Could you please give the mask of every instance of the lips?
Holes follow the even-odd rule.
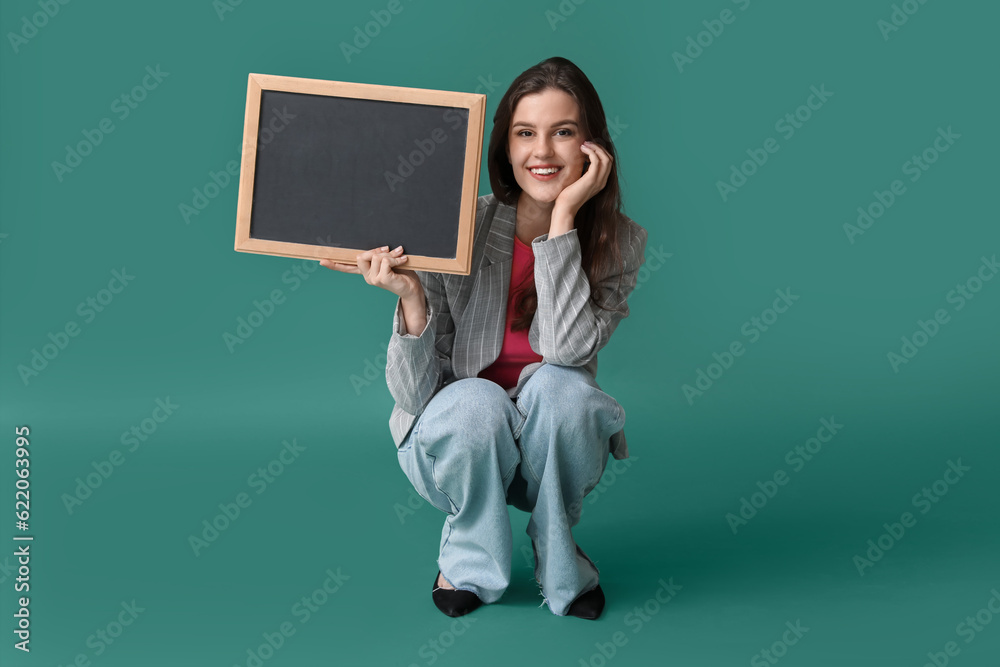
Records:
[[[535,179],[544,181],[553,179],[561,172],[562,167],[554,165],[536,165],[528,168],[528,170]]]

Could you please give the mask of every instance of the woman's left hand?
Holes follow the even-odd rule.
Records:
[[[555,209],[561,209],[573,217],[585,203],[604,188],[610,175],[613,158],[600,146],[592,142],[585,142],[580,149],[588,156],[590,163],[589,168],[578,180],[567,187],[560,193],[555,202]]]

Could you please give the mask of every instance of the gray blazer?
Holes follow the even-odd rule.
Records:
[[[427,325],[418,337],[406,332],[400,299],[397,303],[387,354],[386,383],[395,402],[388,424],[398,449],[435,392],[457,379],[475,377],[499,357],[506,323],[506,309],[512,265],[517,206],[503,205],[491,194],[478,198],[471,269],[469,276],[417,271],[427,299]],[[600,285],[605,286],[603,304],[613,310],[604,310],[591,303],[588,279],[581,266],[581,249],[577,229],[550,239],[546,234],[532,240],[537,307],[529,332],[530,347],[543,357],[543,361],[529,364],[521,371],[517,385],[506,391],[514,399],[532,374],[544,363],[583,367],[596,379],[598,352],[605,346],[621,320],[629,314],[627,299],[636,284],[638,271],[644,260],[647,231],[629,218],[620,237],[625,269],[603,277]],[[624,429],[611,437],[611,454],[616,459],[629,458]]]

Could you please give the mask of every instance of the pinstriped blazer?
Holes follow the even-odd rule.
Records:
[[[426,296],[427,326],[418,336],[407,334],[400,299],[396,305],[392,334],[387,351],[387,384],[395,403],[388,423],[397,448],[401,446],[414,423],[434,394],[446,385],[458,379],[475,377],[499,357],[506,325],[506,310],[512,265],[517,206],[506,206],[491,195],[478,197],[471,268],[469,276],[417,271]],[[591,303],[588,279],[581,266],[581,249],[577,229],[548,239],[548,233],[532,240],[537,307],[529,332],[529,344],[544,360],[524,366],[516,386],[506,391],[515,399],[531,375],[544,363],[583,367],[596,379],[598,352],[605,346],[621,320],[629,314],[627,299],[635,286],[639,268],[645,260],[646,230],[628,218],[621,239],[624,268],[602,277],[603,304],[613,310],[604,310]],[[629,457],[624,429],[611,437],[611,454],[616,460]]]

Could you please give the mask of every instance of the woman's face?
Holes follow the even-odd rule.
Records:
[[[581,144],[590,137],[583,136],[578,105],[570,95],[560,89],[547,89],[521,98],[514,110],[508,137],[507,153],[516,181],[525,194],[540,204],[553,203],[562,190],[580,178],[583,172],[586,155],[581,149]]]

